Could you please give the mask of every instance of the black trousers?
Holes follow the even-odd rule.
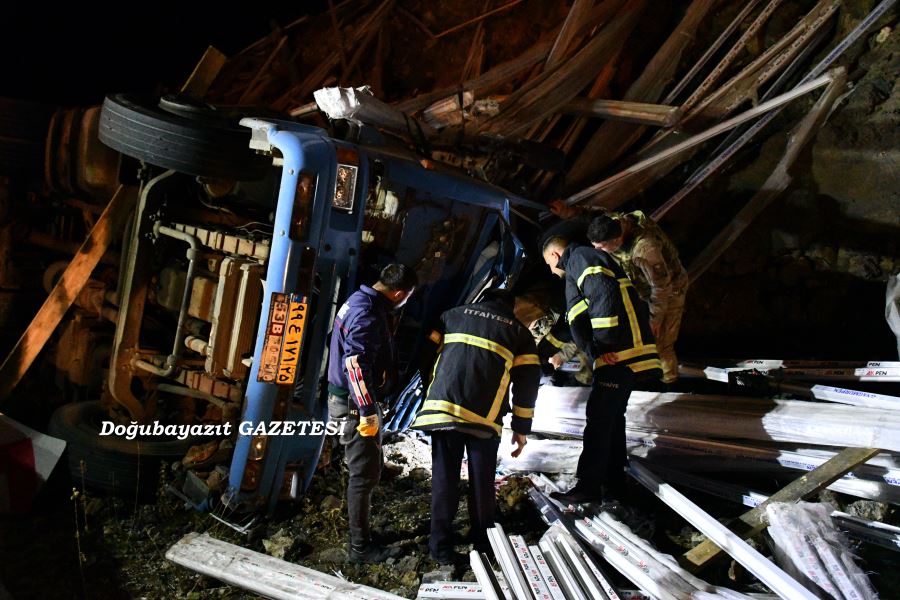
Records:
[[[635,374],[626,366],[612,365],[595,369],[592,389],[586,407],[586,425],[583,436],[583,449],[577,468],[578,485],[600,494],[605,491],[606,495],[619,496],[624,491],[625,479],[624,468],[627,461],[625,434],[625,413],[629,397],[635,383]]]
[[[371,541],[370,529],[371,496],[380,479],[383,463],[381,427],[383,423],[381,410],[378,408],[379,430],[375,436],[365,437],[358,432],[359,416],[354,405],[351,411],[349,401],[330,394],[328,403],[330,419],[336,421],[345,420],[344,432],[340,436],[340,443],[344,446],[349,475],[347,490],[348,521],[351,544],[362,545]]]
[[[499,438],[495,436],[485,439],[470,434],[452,430],[432,432],[432,497],[430,550],[433,556],[453,552],[453,521],[458,510],[460,473],[464,449],[468,458],[468,507],[470,526],[470,541],[482,552],[490,547],[485,529],[493,526],[496,502],[494,485],[499,444]]]

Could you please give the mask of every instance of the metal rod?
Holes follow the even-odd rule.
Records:
[[[564,203],[568,206],[576,204],[619,181],[638,172],[642,171],[683,151],[706,141],[734,127],[782,106],[814,90],[831,83],[832,79],[831,75],[823,75],[789,91],[721,123],[676,145],[662,151],[623,170],[602,181],[579,192],[567,198]]]
[[[172,351],[166,360],[166,367],[158,371],[151,371],[162,377],[170,377],[175,370],[177,360],[180,356],[183,348],[183,333],[189,307],[196,264],[196,260],[199,254],[200,242],[195,236],[186,233],[163,225],[159,222],[155,222],[153,229],[154,235],[158,236],[162,235],[185,242],[189,245],[186,255],[189,262],[186,274],[185,286],[179,311]]]
[[[675,87],[669,93],[661,104],[672,104],[678,96],[706,64],[709,60],[721,47],[746,18],[753,9],[762,0],[750,0],[720,35],[716,40],[697,61],[689,71]]]
[[[776,111],[770,113],[755,123],[720,154],[716,156],[698,171],[693,174],[682,189],[663,205],[653,213],[652,218],[657,221],[676,204],[719,168],[777,116],[781,111]],[[897,0],[884,0],[862,21],[817,65],[810,72],[801,82],[801,85],[816,78],[822,73],[880,17],[895,4]]]

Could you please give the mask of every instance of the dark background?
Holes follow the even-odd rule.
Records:
[[[41,101],[70,106],[100,103],[106,93],[132,91],[155,91],[159,86],[176,87],[186,79],[208,45],[213,45],[227,55],[232,55],[270,32],[273,20],[285,25],[302,14],[327,9],[327,2],[259,3],[226,3],[188,2],[178,3],[138,2],[86,7],[76,2],[55,6],[36,1],[20,2],[5,5],[0,21],[0,96]]]

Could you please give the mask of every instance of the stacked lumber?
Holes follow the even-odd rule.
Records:
[[[645,201],[639,194],[663,179],[684,187],[660,206],[641,206],[659,220],[752,140],[791,102],[812,93],[819,100],[793,130],[782,158],[764,187],[688,269],[695,280],[790,183],[793,164],[848,87],[847,73],[835,67],[842,55],[886,13],[895,0],[884,0],[843,39],[827,42],[831,24],[844,9],[839,0],[817,0],[803,15],[781,0],[747,0],[722,6],[713,0],[652,3],[645,0],[572,0],[564,4],[531,0],[487,0],[483,3],[434,3],[421,0],[343,0],[280,27],[227,60],[206,99],[217,104],[266,106],[319,126],[328,125],[312,94],[323,88],[368,88],[381,103],[370,123],[426,157],[466,169],[469,174],[549,206],[560,216],[570,216],[581,204],[615,208],[629,201]],[[699,157],[706,163],[685,181],[676,167]],[[831,51],[811,69],[811,57],[824,46]]]

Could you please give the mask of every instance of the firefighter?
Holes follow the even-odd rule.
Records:
[[[380,562],[391,556],[393,549],[382,548],[372,542],[369,521],[372,493],[380,478],[383,465],[381,432],[382,420],[382,400],[393,391],[398,382],[396,349],[393,341],[392,311],[402,307],[414,291],[417,281],[414,270],[400,264],[390,264],[381,271],[378,281],[371,287],[365,285],[347,298],[335,317],[330,346],[328,374],[329,410],[332,420],[346,420],[340,442],[344,447],[349,473],[347,498],[350,545],[348,554],[350,562],[363,563]]]
[[[630,281],[616,262],[606,253],[589,247],[570,244],[566,237],[552,236],[543,244],[543,257],[553,273],[564,279],[566,285],[567,317],[575,344],[592,359],[594,370],[593,382],[586,409],[586,425],[583,436],[583,450],[577,466],[577,484],[565,494],[555,493],[554,497],[568,504],[594,501],[609,502],[621,499],[625,482],[624,467],[626,463],[625,430],[625,411],[631,390],[638,381],[659,378],[661,372],[660,363],[649,324],[646,304],[640,301]]]
[[[526,443],[526,434],[530,433],[540,376],[540,367],[534,341],[528,329],[514,316],[514,299],[504,291],[487,292],[482,301],[448,310],[441,317],[441,331],[434,331],[431,338],[439,347],[432,379],[422,406],[412,426],[431,434],[433,464],[430,551],[433,558],[442,565],[465,561],[465,557],[453,551],[455,535],[451,526],[458,509],[460,470],[464,450],[468,458],[468,503],[470,526],[469,540],[478,551],[487,551],[489,547],[486,530],[494,524],[495,502],[494,482],[503,416],[509,412],[508,390],[512,383],[512,443],[517,446],[511,456],[517,457]]]
[[[674,346],[677,339],[685,304],[685,297],[689,282],[687,273],[681,263],[675,246],[655,222],[640,211],[629,213],[611,213],[594,217],[588,229],[588,237],[595,248],[611,254],[621,266],[633,283],[641,299],[649,304],[651,328],[655,337],[663,371],[663,384],[672,385],[678,378],[678,364]]]

